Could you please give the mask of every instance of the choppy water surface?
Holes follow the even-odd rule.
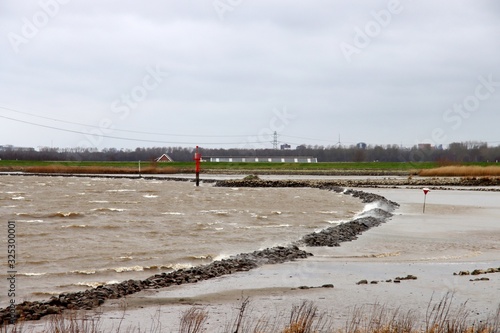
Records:
[[[120,179],[60,177],[0,176],[0,215],[4,221],[4,229],[0,235],[7,235],[7,220],[16,220],[17,256],[17,299],[47,299],[51,294],[84,289],[101,284],[148,277],[159,272],[202,264],[235,254],[252,251],[272,246],[289,244],[306,234],[349,219],[363,207],[359,200],[346,195],[311,188],[218,188],[206,184],[197,188],[190,182],[178,182],[136,179]],[[0,279],[6,279],[7,264],[3,259]],[[0,307],[7,306],[6,296],[1,295]],[[2,244],[6,245],[6,237],[2,237]]]

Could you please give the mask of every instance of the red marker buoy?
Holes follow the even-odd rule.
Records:
[[[427,194],[430,192],[430,189],[426,188],[423,188],[424,196],[423,212],[424,213],[425,213],[425,209],[426,199]]]
[[[194,159],[196,163],[195,171],[196,173],[196,186],[199,186],[199,177],[200,169],[201,155],[198,151],[199,146],[196,146],[196,149]]]

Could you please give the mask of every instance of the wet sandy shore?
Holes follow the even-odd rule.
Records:
[[[224,326],[235,319],[241,300],[249,296],[250,302],[248,312],[248,318],[272,317],[289,314],[292,305],[298,305],[305,300],[314,302],[320,310],[327,312],[338,325],[343,325],[354,309],[379,303],[390,309],[413,310],[423,316],[432,298],[436,302],[450,292],[454,292],[454,304],[467,303],[466,307],[471,311],[470,318],[481,320],[497,311],[500,288],[500,272],[477,276],[460,276],[453,273],[500,266],[500,201],[497,193],[474,191],[432,191],[427,198],[426,213],[422,213],[423,194],[421,190],[409,189],[364,189],[398,202],[401,206],[389,222],[365,232],[358,240],[332,248],[306,248],[316,255],[307,259],[276,265],[267,265],[248,272],[243,272],[197,283],[141,292],[120,300],[110,300],[99,309],[103,330],[119,327],[150,327],[154,317],[159,314],[162,327],[177,330],[182,312],[196,305],[208,311],[207,331],[212,332],[222,331]],[[394,284],[395,277],[416,276],[417,280],[405,280]],[[36,331],[45,325],[43,321],[26,325]],[[487,277],[488,281],[469,281],[479,277]],[[335,288],[320,288],[327,284],[333,284]],[[357,285],[360,280],[367,280],[368,284]]]

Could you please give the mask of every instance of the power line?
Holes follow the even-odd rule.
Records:
[[[112,135],[98,134],[99,137],[115,139],[122,140],[142,142],[156,143],[169,144],[185,144],[194,145],[198,142],[177,142],[169,141],[151,140],[134,138],[111,136]],[[73,130],[52,126],[40,124],[22,120],[0,115],[0,118],[2,118],[17,122],[28,124],[34,126],[46,128],[61,131],[86,135],[89,134],[81,131]],[[258,144],[267,143],[262,141],[255,141],[253,142],[248,141],[244,142],[203,142],[204,145],[213,145],[236,144],[252,144],[254,143]]]
[[[180,137],[202,137],[221,138],[228,137],[226,138],[233,137],[247,137],[251,135],[202,135],[180,134],[160,133],[140,131],[135,130],[121,129],[113,128],[114,131],[140,134],[153,135]],[[76,125],[93,128],[102,128],[99,126],[93,125],[64,120],[54,118],[45,116],[42,116],[5,107],[0,106],[0,109],[2,109],[21,114],[28,115],[34,117],[53,121],[63,123]]]

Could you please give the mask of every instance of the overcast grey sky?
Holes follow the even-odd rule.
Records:
[[[271,148],[272,132],[277,131],[279,143],[325,145],[343,144],[394,144],[408,146],[423,142],[446,145],[451,142],[474,140],[485,141],[494,146],[500,144],[500,1],[361,1],[209,0],[205,1],[61,0],[3,0],[0,4],[0,145],[115,148],[165,146],[244,147]]]

